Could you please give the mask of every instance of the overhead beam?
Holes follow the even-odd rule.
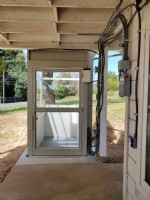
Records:
[[[59,45],[56,43],[35,43],[19,42],[12,42],[12,45],[11,46],[7,44],[4,42],[0,42],[0,48],[13,49],[40,49],[49,48],[66,49],[90,49],[97,50],[97,45],[93,43],[87,43],[83,44],[79,43],[62,43]]]
[[[54,29],[55,33],[59,36],[59,42],[60,40],[60,34],[56,33],[58,32],[57,28],[58,18],[58,12],[57,8],[54,7],[53,9],[53,13],[55,21],[53,24]],[[58,44],[59,46],[59,43]]]
[[[73,23],[69,24],[60,24],[56,25],[58,26],[58,33],[63,34],[73,34],[80,33],[84,34],[85,32],[85,34],[90,33],[102,33],[104,29],[106,26],[106,24],[104,23],[86,23],[88,24],[84,23]]]
[[[4,33],[0,33],[0,40],[1,42],[5,42],[9,45],[11,45],[11,42],[8,41],[8,34]]]
[[[43,34],[45,33],[41,34],[37,33],[36,34],[32,33],[9,33],[11,34],[6,34],[8,35],[7,40],[10,41],[18,41],[22,42],[20,41],[24,42],[22,41],[31,42],[43,42],[58,41],[58,42],[60,41],[59,34]]]
[[[5,33],[38,33],[49,34],[53,34],[55,33],[54,28],[52,23],[46,22],[41,22],[43,23],[39,22],[10,22],[0,21],[0,32]]]
[[[97,50],[98,49],[98,45],[94,43],[89,43],[91,42],[87,43],[73,43],[69,42],[67,43],[61,43],[60,47],[63,49],[88,49]]]
[[[118,3],[120,1],[116,0],[51,0],[53,6],[60,7],[69,7],[84,8],[115,8],[115,7]]]
[[[42,7],[46,7],[51,5],[51,1],[49,0],[14,0],[16,1],[12,0],[0,0],[0,5],[5,6],[15,6],[13,5],[18,6],[29,6]]]
[[[11,6],[13,7],[0,6],[0,21],[33,21],[37,21],[41,22],[46,21],[54,21],[54,17],[53,10],[54,9],[46,7],[48,8],[24,7],[19,7]]]
[[[96,35],[98,36],[90,35],[86,36],[88,35],[82,35],[70,34],[64,34],[60,35],[60,41],[63,42],[69,42],[73,43],[71,42],[77,43],[75,42],[80,43],[86,43],[84,42],[88,43],[92,43],[93,41],[93,43],[97,42],[100,36]]]
[[[49,43],[47,42],[32,42],[34,43],[28,42],[12,42],[12,45],[10,46],[3,42],[0,43],[0,48],[5,48],[10,49],[8,48],[15,49],[35,49],[50,48],[58,48],[58,47],[57,43],[53,42],[54,43],[50,42]]]
[[[101,9],[97,8],[95,9],[75,8],[59,8],[58,11],[58,18],[59,22],[64,22],[69,23],[73,22],[78,23],[82,22],[89,23],[107,23],[110,18],[112,13],[114,9]]]

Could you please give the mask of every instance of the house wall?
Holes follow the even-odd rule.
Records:
[[[150,199],[150,187],[144,180],[145,176],[144,172],[145,168],[145,150],[146,142],[145,144],[146,136],[146,117],[147,115],[145,107],[147,107],[147,98],[148,72],[149,62],[148,64],[149,57],[148,48],[149,50],[148,39],[148,33],[150,29],[150,4],[141,11],[142,19],[142,39],[141,54],[141,58],[139,74],[139,81],[138,86],[139,84],[138,93],[139,106],[138,137],[138,145],[137,149],[130,148],[132,147],[128,138],[129,135],[134,135],[135,131],[135,120],[136,114],[135,116],[136,111],[135,106],[135,89],[136,71],[137,61],[138,39],[138,20],[137,15],[135,18],[130,28],[129,56],[131,61],[131,69],[128,71],[131,75],[131,86],[132,84],[131,91],[131,96],[127,99],[126,106],[127,110],[126,111],[126,123],[125,146],[124,169],[124,200],[146,200]]]

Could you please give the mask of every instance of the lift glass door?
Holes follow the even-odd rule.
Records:
[[[54,71],[48,70],[44,71],[36,70],[34,74],[35,74],[35,91],[34,89],[35,97],[34,101],[35,103],[35,119],[34,142],[34,154],[39,155],[81,155],[81,118],[82,114],[81,87],[81,75],[80,71],[64,71],[66,70],[58,71]]]

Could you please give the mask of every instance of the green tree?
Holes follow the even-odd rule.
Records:
[[[27,74],[25,58],[23,52],[24,51],[14,50],[5,50],[1,49],[0,52],[0,71],[5,71],[6,79],[6,97],[17,97],[23,100],[26,100],[27,98]]]
[[[108,90],[113,90],[114,91],[119,89],[119,83],[118,74],[117,76],[114,72],[110,71],[108,73]]]

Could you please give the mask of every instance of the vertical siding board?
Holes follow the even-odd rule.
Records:
[[[134,100],[130,100],[130,105],[129,118],[135,120],[136,118],[136,114],[135,116],[136,112],[135,101]]]
[[[133,200],[137,200],[136,191],[136,187],[135,183],[132,178],[128,175],[128,192],[130,196]]]
[[[128,155],[128,172],[130,176],[130,178],[131,176],[135,183],[136,181],[136,165],[135,161],[133,161]]]
[[[140,182],[141,178],[141,154],[142,148],[141,144],[142,138],[142,131],[143,109],[143,95],[144,87],[143,83],[145,78],[144,76],[145,66],[145,31],[147,27],[150,27],[150,4],[141,12],[142,14],[142,39],[141,54],[141,58],[139,76],[139,92],[138,96],[140,97],[139,100],[139,117],[138,138],[138,149],[135,149],[131,148],[130,143],[128,143],[128,153],[127,168],[128,180],[127,184],[128,190],[127,199],[131,200],[149,200],[150,198],[150,194],[147,193],[142,186]],[[132,91],[129,102],[129,124],[128,135],[130,134],[134,135],[135,125],[135,86],[136,74],[137,60],[138,40],[138,36],[137,32],[138,28],[138,23],[137,16],[136,16],[130,28],[130,34],[129,32],[130,37],[129,50],[129,54],[131,62],[131,68],[129,72],[131,76],[132,83],[131,87]]]

